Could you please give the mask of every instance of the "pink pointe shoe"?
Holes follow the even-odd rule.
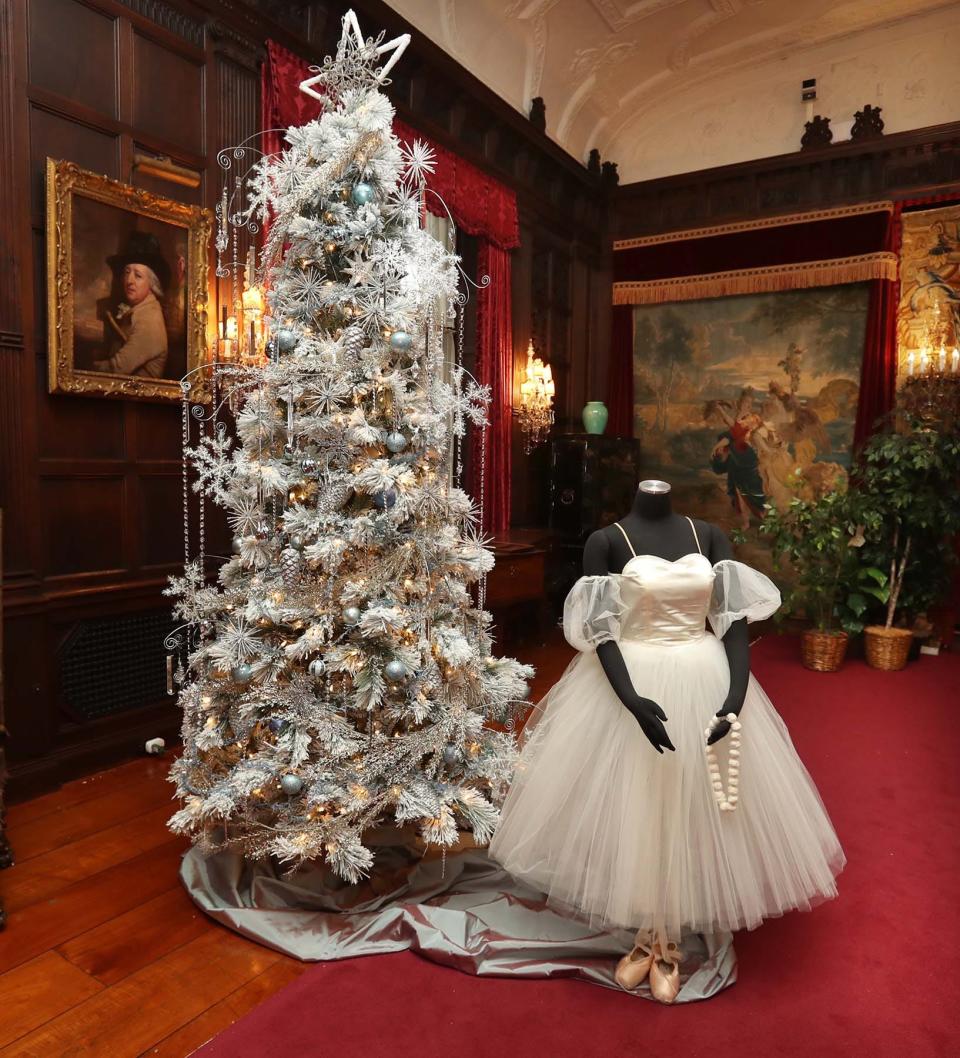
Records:
[[[633,949],[619,960],[615,974],[615,979],[622,989],[630,991],[638,987],[647,977],[654,962],[654,952],[651,945],[638,942]]]
[[[679,965],[681,957],[679,946],[673,942],[668,942],[664,952],[656,951],[656,957],[652,960],[649,970],[649,984],[652,996],[661,1003],[670,1004],[675,1002],[680,990],[680,982]]]

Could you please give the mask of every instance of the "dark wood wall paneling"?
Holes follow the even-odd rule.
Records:
[[[268,36],[311,58],[334,49],[345,4],[226,0],[14,0],[0,5],[0,53],[13,59],[0,64],[0,189],[3,201],[30,205],[0,212],[0,452],[0,503],[5,509],[5,623],[12,796],[22,797],[135,751],[147,736],[176,734],[179,716],[160,691],[150,702],[100,718],[82,715],[63,691],[69,670],[91,643],[133,634],[170,605],[160,592],[181,559],[179,409],[170,405],[47,394],[46,382],[44,160],[49,155],[183,201],[214,206],[220,183],[216,152],[253,134],[259,125],[259,62]],[[516,374],[522,372],[528,338],[533,332],[557,379],[557,418],[562,427],[576,427],[584,401],[605,396],[600,378],[609,327],[609,242],[606,195],[594,177],[432,43],[416,34],[389,90],[401,117],[517,189],[523,246],[513,255]],[[514,523],[543,524],[548,484],[542,450],[529,458],[515,439]],[[137,150],[161,154],[203,174],[199,188],[191,189],[137,174],[132,161]],[[381,0],[354,3],[365,31],[405,32],[410,28]],[[107,657],[99,673],[106,701],[115,674]]]
[[[215,148],[253,133],[259,124],[258,44],[211,33],[203,12],[153,0],[19,0],[2,6],[2,52],[14,60],[3,64],[2,127],[4,201],[29,203],[28,211],[5,210],[0,221],[5,283],[0,286],[0,392],[3,396],[1,501],[7,512],[6,571],[7,698],[14,794],[23,796],[131,751],[151,735],[175,736],[179,718],[151,670],[162,670],[159,644],[150,660],[150,699],[103,716],[97,699],[109,700],[111,687],[131,666],[129,652],[139,627],[170,609],[161,592],[182,559],[180,456],[180,411],[177,405],[47,394],[44,159],[55,157],[184,202],[211,205],[220,183]],[[200,187],[191,188],[139,174],[132,163],[140,150],[164,156],[201,174]],[[103,687],[81,706],[64,688],[70,672],[79,663],[87,687]],[[110,638],[119,645],[116,661],[111,660]]]
[[[615,193],[612,225],[616,238],[628,238],[872,200],[897,199],[955,189],[960,185],[960,122],[882,136],[874,140],[843,142],[827,147],[620,186]]]

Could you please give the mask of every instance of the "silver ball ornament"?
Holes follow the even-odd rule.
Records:
[[[395,454],[401,452],[407,447],[408,441],[405,435],[399,431],[393,431],[386,436],[385,443],[389,451]]]
[[[308,667],[309,675],[314,678],[319,678],[323,676],[326,669],[325,662],[320,658],[315,658],[310,663]]]
[[[231,677],[234,682],[243,683],[248,682],[251,678],[253,674],[252,666],[246,663],[240,663],[233,666],[231,670]]]
[[[387,678],[394,681],[400,681],[406,678],[408,674],[408,670],[405,664],[401,661],[397,659],[392,659],[384,666],[384,673]]]
[[[301,777],[292,773],[288,773],[281,776],[280,783],[283,793],[289,796],[294,796],[300,793],[303,788],[304,783]]]
[[[303,550],[305,546],[305,540],[301,535],[298,534],[291,536],[289,543],[289,547],[299,552]]]
[[[402,352],[408,351],[413,346],[413,336],[407,332],[402,330],[398,330],[393,332],[390,338],[390,345],[395,351]]]
[[[359,182],[352,187],[351,196],[354,203],[358,205],[363,205],[369,203],[375,197],[375,190],[371,184],[364,182]]]
[[[360,608],[354,605],[346,606],[342,611],[342,616],[344,621],[348,624],[355,625],[361,620],[361,613]]]
[[[243,545],[243,538],[239,536],[235,536],[232,541],[232,549],[233,553],[238,555],[241,553]]]
[[[277,337],[277,342],[278,348],[281,353],[289,353],[293,351],[297,343],[297,337],[296,332],[289,328],[280,328]]]

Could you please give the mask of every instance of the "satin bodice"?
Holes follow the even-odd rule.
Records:
[[[714,568],[707,557],[699,553],[692,553],[671,561],[652,555],[639,555],[632,558],[623,569],[620,581],[621,596],[624,610],[621,620],[621,641],[666,644],[677,644],[700,639],[705,633],[705,624],[715,576]]]

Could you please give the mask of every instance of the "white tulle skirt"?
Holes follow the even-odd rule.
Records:
[[[756,927],[763,918],[810,907],[837,894],[835,877],[847,862],[818,791],[794,748],[785,725],[753,676],[743,705],[739,808],[722,814],[714,798],[704,753],[704,728],[723,703],[729,685],[728,666],[721,642],[708,635],[681,646],[622,642],[621,649],[637,692],[660,703],[668,719],[666,727],[677,752],[658,754],[611,689],[595,652],[579,654],[541,703],[489,853],[514,875],[545,892],[552,903],[572,910],[599,926],[655,929],[677,937],[684,931],[711,932]],[[723,774],[727,772],[728,737],[715,746]]]

